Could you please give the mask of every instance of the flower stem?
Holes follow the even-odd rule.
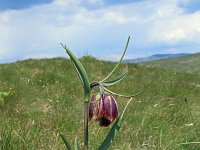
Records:
[[[84,150],[88,150],[88,126],[89,116],[88,118],[89,114],[89,108],[88,110],[89,103],[87,102],[85,102],[84,111]]]

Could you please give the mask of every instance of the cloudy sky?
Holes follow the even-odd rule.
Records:
[[[102,59],[111,60],[118,60],[122,52],[127,39],[130,34],[131,37],[130,44],[125,58],[135,58],[160,53],[178,53],[182,52],[193,53],[200,51],[200,0],[18,0],[0,0],[0,63],[13,61],[30,58],[35,58],[67,56],[59,43],[65,43],[78,57],[88,54]]]

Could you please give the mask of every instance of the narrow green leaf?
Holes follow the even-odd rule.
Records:
[[[79,150],[78,141],[77,136],[75,139],[75,145],[74,146],[75,150]]]
[[[71,147],[64,135],[60,133],[61,134],[59,134],[63,141],[65,145],[68,150],[71,150]]]
[[[62,44],[61,44],[64,49],[65,49],[67,53],[70,57],[73,62],[74,65],[78,74],[80,80],[83,86],[84,91],[85,101],[88,102],[89,100],[90,94],[91,88],[90,90],[90,85],[88,77],[86,72],[83,66],[76,56],[65,46]]]
[[[115,79],[111,81],[105,81],[101,83],[103,86],[110,86],[114,85],[123,80],[125,76],[126,76],[128,72],[125,72],[125,73]]]
[[[109,78],[114,72],[115,71],[122,61],[128,47],[129,42],[130,38],[130,37],[129,35],[127,42],[123,53],[120,59],[120,60],[115,67],[109,74],[106,78],[105,78],[100,82],[103,82]]]
[[[121,97],[130,98],[135,97],[141,94],[146,88],[145,88],[138,93],[137,93],[133,95],[127,95],[119,94],[109,90],[110,89],[108,89],[104,87],[103,88],[104,90],[111,94],[116,95]]]
[[[133,99],[131,98],[127,103],[121,114],[116,121],[112,127],[110,131],[102,143],[98,149],[99,150],[108,150],[111,144],[114,139],[115,135],[116,137],[117,130],[118,132],[120,128],[123,120],[125,111],[126,111],[127,107],[131,101]]]

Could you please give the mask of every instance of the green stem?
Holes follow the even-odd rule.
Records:
[[[85,102],[84,111],[84,150],[88,150],[88,126],[89,116],[88,118],[89,114],[89,110],[88,106],[89,108],[89,103],[87,102]]]

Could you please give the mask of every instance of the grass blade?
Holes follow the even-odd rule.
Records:
[[[192,114],[192,112],[189,105],[187,97],[185,97],[185,102],[190,116],[194,125],[194,131],[196,136],[197,142],[199,139],[199,134],[198,130],[196,126],[196,122]]]
[[[88,77],[86,72],[83,66],[76,56],[65,46],[62,44],[61,44],[64,49],[65,49],[67,53],[70,57],[73,62],[73,63],[75,67],[79,77],[84,89],[85,101],[88,102],[89,100],[90,94],[91,88],[90,90],[90,85]]]
[[[63,134],[59,134],[63,141],[65,145],[68,150],[71,150],[71,147],[67,140]]]
[[[75,139],[75,143],[74,148],[75,150],[79,150],[78,141],[77,136]]]
[[[129,42],[130,38],[130,37],[129,35],[127,42],[123,53],[120,59],[120,60],[115,67],[109,74],[106,78],[105,78],[100,82],[103,82],[109,78],[114,72],[115,71],[122,61],[128,47]]]
[[[108,150],[111,144],[114,139],[114,137],[116,136],[117,130],[118,132],[120,128],[124,117],[125,112],[127,108],[127,107],[131,101],[133,99],[131,98],[127,103],[121,114],[116,121],[108,134],[98,149],[99,150]]]

